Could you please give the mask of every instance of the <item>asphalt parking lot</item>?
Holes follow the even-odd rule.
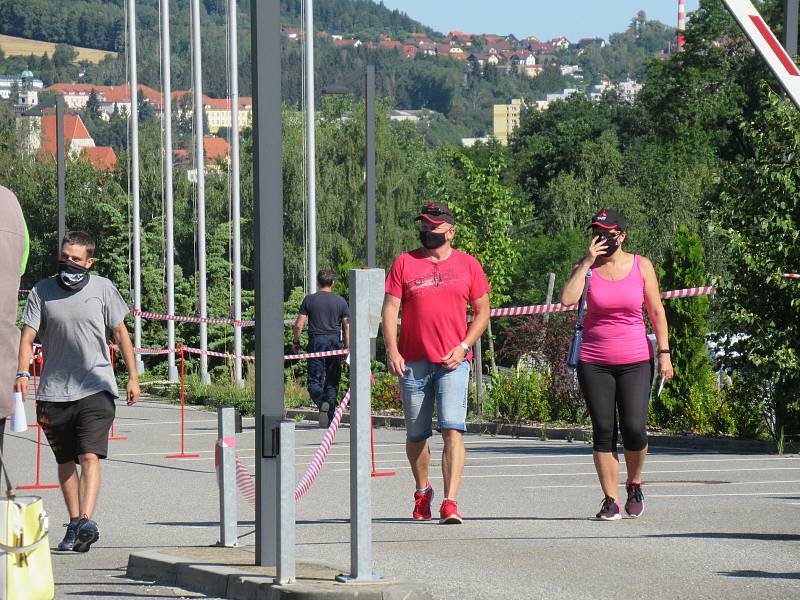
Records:
[[[679,448],[653,448],[645,472],[646,511],[642,518],[608,522],[590,521],[602,498],[592,464],[591,448],[583,443],[467,435],[468,458],[459,502],[466,524],[452,527],[411,520],[413,481],[405,460],[402,430],[376,430],[376,457],[378,470],[395,470],[396,476],[374,478],[374,572],[385,577],[426,582],[437,598],[535,598],[796,598],[800,575],[800,457],[691,451]],[[129,581],[123,577],[128,554],[138,550],[214,544],[218,538],[218,514],[214,459],[216,415],[193,407],[187,411],[186,450],[201,454],[197,459],[167,459],[180,448],[178,407],[145,400],[135,407],[118,406],[117,433],[129,439],[111,442],[111,457],[103,466],[103,489],[97,516],[102,538],[87,555],[53,553],[58,598],[170,598],[196,596],[183,591]],[[341,429],[323,472],[297,509],[297,558],[320,561],[349,572],[349,431]],[[7,435],[7,453],[16,485],[32,483],[35,476],[36,431]],[[323,434],[311,424],[297,425],[297,477],[303,472]],[[54,527],[50,544],[57,545],[63,530],[57,527],[66,517],[58,490],[41,490]],[[240,500],[240,543],[246,548],[253,544],[253,509]],[[248,467],[254,463],[252,420],[238,439],[238,454]],[[435,508],[441,499],[440,440],[432,438],[434,466],[431,479],[436,492]],[[41,483],[55,483],[55,466],[48,447],[42,447]]]

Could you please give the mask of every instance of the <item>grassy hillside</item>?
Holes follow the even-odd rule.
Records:
[[[47,54],[52,56],[55,51],[56,47],[55,43],[33,40],[12,36],[0,34],[0,50],[6,56],[22,56],[26,57],[32,55],[39,57]],[[117,57],[117,53],[106,50],[100,50],[76,46],[72,46],[77,53],[79,61],[86,61],[97,64],[107,56]]]

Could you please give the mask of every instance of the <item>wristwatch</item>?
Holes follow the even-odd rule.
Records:
[[[460,342],[460,346],[463,348],[465,352],[467,352],[471,349],[470,348],[466,343],[467,342],[464,341]]]

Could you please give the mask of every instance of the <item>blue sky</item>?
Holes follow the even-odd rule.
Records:
[[[439,31],[446,33],[453,30],[475,33],[513,34],[519,37],[533,35],[543,39],[549,39],[562,34],[572,41],[586,37],[602,37],[607,39],[609,34],[623,30],[639,10],[644,10],[648,18],[659,20],[669,25],[677,24],[678,0],[501,0],[497,1],[461,0],[382,0],[387,7],[405,12],[411,17]],[[687,13],[698,8],[699,0],[686,0]]]

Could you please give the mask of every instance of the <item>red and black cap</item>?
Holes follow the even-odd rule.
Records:
[[[619,212],[610,208],[604,208],[595,215],[593,217],[590,224],[587,228],[598,227],[608,230],[616,229],[622,231],[626,229],[625,217]]]
[[[423,219],[437,226],[445,223],[454,224],[454,217],[452,212],[445,202],[432,202],[422,208],[415,220],[416,221]]]

